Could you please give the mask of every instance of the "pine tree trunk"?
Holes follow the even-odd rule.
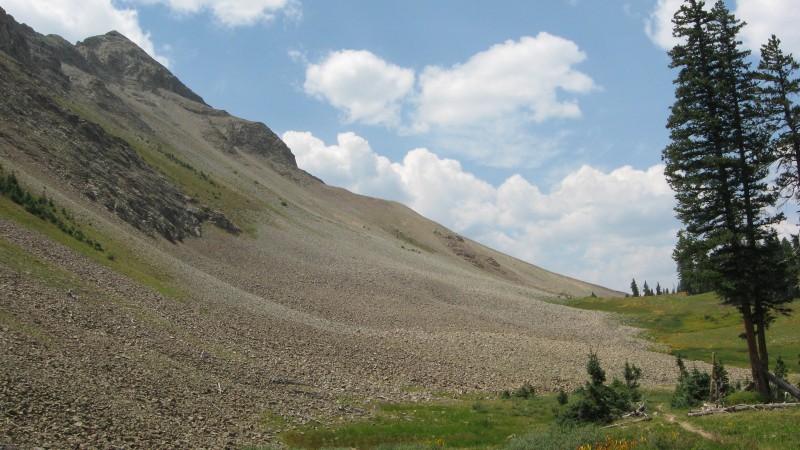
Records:
[[[766,374],[769,370],[769,361],[766,340],[766,328],[763,318],[758,318],[758,326],[756,330],[756,335],[758,343],[758,348],[760,364],[760,371],[762,374],[762,381],[766,379]]]
[[[741,309],[744,325],[752,376],[755,386],[756,391],[765,396],[769,396],[769,385],[763,370],[761,370],[761,361],[759,356],[757,339],[755,332],[751,308],[749,302],[742,302]]]

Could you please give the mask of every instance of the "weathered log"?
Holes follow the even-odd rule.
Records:
[[[690,411],[686,415],[692,417],[710,415],[723,413],[727,413],[734,412],[731,408],[713,408],[715,409],[710,409]]]
[[[298,413],[297,416],[307,421],[316,423],[321,425],[323,424],[321,421],[309,416],[303,415]]]
[[[733,413],[748,410],[767,410],[780,409],[800,406],[800,403],[772,403],[770,404],[746,405],[736,405],[728,407],[690,411],[686,414],[691,417],[703,416],[724,413]]]

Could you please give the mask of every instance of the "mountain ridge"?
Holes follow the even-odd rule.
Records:
[[[116,31],[73,45],[56,36],[42,36],[0,10],[0,165],[33,195],[40,194],[71,216],[100,244],[101,250],[80,243],[0,196],[0,356],[0,410],[6,411],[0,441],[27,447],[53,441],[58,446],[220,447],[270,443],[278,432],[306,423],[360,418],[380,399],[421,402],[442,393],[491,393],[529,381],[542,392],[581,385],[586,348],[601,348],[601,357],[616,368],[629,359],[645,369],[644,384],[670,380],[673,363],[667,355],[652,353],[632,328],[620,326],[603,314],[572,309],[560,304],[575,296],[623,294],[541,269],[465,238],[395,202],[362,196],[328,185],[297,167],[293,153],[265,124],[238,118],[208,105],[165,68]]]

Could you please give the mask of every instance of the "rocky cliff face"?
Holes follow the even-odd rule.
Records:
[[[89,199],[100,204],[120,218],[148,234],[159,235],[175,243],[189,236],[200,236],[202,222],[210,222],[236,234],[240,228],[221,213],[204,204],[146,163],[136,148],[142,142],[132,142],[130,134],[119,130],[134,129],[151,131],[139,112],[119,96],[119,92],[175,94],[184,99],[186,108],[215,119],[206,135],[219,151],[232,153],[243,152],[262,156],[285,176],[295,179],[304,178],[291,152],[279,138],[263,124],[242,120],[210,107],[163,66],[118,32],[90,38],[74,46],[58,36],[44,36],[17,22],[0,8],[0,67],[4,74],[0,83],[0,91],[3,120],[0,126],[0,143],[38,163]]]

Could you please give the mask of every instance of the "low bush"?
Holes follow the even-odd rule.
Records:
[[[724,400],[725,404],[729,405],[748,404],[752,404],[761,403],[762,401],[760,394],[754,391],[736,391],[726,396]]]
[[[568,396],[564,390],[563,388],[560,388],[556,398],[559,405],[566,405],[568,402]]]
[[[513,397],[519,398],[528,399],[535,396],[536,392],[535,387],[526,380],[519,388],[515,390],[511,391],[507,389],[501,392],[501,397],[504,399],[509,399]]]
[[[567,403],[564,409],[556,412],[557,421],[563,425],[572,425],[584,423],[610,423],[621,415],[634,409],[633,402],[642,399],[638,389],[639,385],[638,381],[641,376],[641,369],[626,362],[625,383],[615,378],[610,385],[605,385],[606,377],[605,371],[601,367],[596,353],[590,351],[586,369],[591,379],[574,393],[575,401]]]
[[[681,355],[676,356],[676,364],[679,370],[679,375],[677,384],[671,400],[671,406],[674,408],[696,407],[707,401],[711,401],[711,375],[694,367],[690,370],[687,369]],[[718,394],[718,400],[726,396],[732,392],[728,373],[721,361],[717,361],[714,365],[714,372],[717,385],[715,390]]]

